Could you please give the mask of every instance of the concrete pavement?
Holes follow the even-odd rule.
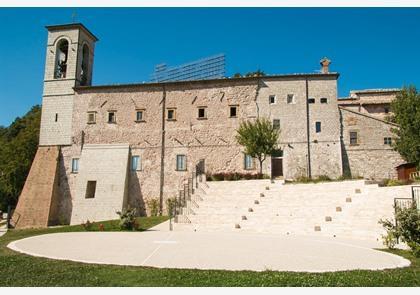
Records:
[[[398,256],[371,249],[369,245],[364,242],[353,240],[335,239],[327,237],[292,236],[252,233],[218,232],[200,232],[168,231],[168,222],[145,232],[82,232],[49,234],[31,237],[10,243],[8,247],[16,251],[36,256],[90,263],[157,267],[164,268],[245,270],[264,271],[262,270],[320,272],[358,269],[368,269],[373,270],[408,266],[411,262]]]

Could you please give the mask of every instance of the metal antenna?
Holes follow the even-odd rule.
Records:
[[[74,10],[71,17],[72,17],[72,23],[75,23],[76,21],[77,14],[76,10]]]

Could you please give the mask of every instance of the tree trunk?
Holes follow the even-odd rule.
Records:
[[[260,175],[262,175],[262,170],[263,168],[262,163],[263,165],[263,160],[261,159],[259,159],[260,165]]]

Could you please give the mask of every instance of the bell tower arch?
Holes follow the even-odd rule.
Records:
[[[95,44],[98,39],[81,23],[47,26],[48,36],[45,68],[40,135],[39,146],[64,145],[71,145],[71,140],[74,90],[73,88],[77,86],[90,86],[92,82],[93,62]]]

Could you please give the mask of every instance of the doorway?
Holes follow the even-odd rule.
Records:
[[[282,158],[272,158],[271,163],[271,172],[272,178],[283,177],[283,169]]]

